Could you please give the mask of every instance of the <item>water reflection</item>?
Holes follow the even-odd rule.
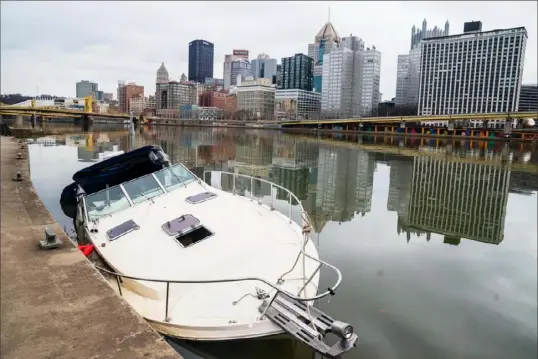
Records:
[[[354,143],[339,142],[277,134],[276,132],[211,129],[200,131],[188,128],[170,127],[139,128],[136,132],[125,128],[114,131],[107,130],[47,137],[35,141],[45,146],[65,145],[77,148],[78,162],[96,162],[104,152],[122,150],[126,151],[146,145],[156,144],[162,147],[174,163],[182,162],[200,177],[205,170],[220,170],[245,174],[269,180],[291,190],[300,200],[314,222],[314,229],[319,234],[329,221],[341,223],[353,220],[356,216],[365,217],[371,212],[374,177],[378,162],[390,166],[390,181],[386,210],[397,213],[397,233],[405,232],[408,242],[412,235],[429,239],[432,233],[443,235],[445,244],[458,245],[462,238],[493,244],[502,242],[508,192],[530,194],[538,189],[538,159],[534,144],[511,145],[500,142],[481,142],[474,146],[472,141],[446,141],[417,139],[360,137],[352,139]],[[257,182],[256,195],[269,194],[269,189]],[[248,183],[239,184],[238,190],[247,190]],[[223,189],[231,188],[231,183],[223,183]]]
[[[94,127],[91,132],[67,133],[40,139],[42,145],[30,146],[31,173],[38,193],[60,224],[72,225],[59,210],[58,197],[72,174],[106,151],[130,149],[146,145],[160,145],[174,162],[182,162],[199,176],[208,169],[236,172],[267,179],[293,191],[312,218],[320,256],[343,270],[344,284],[330,304],[320,303],[321,309],[354,324],[361,337],[361,345],[345,358],[531,358],[537,355],[537,273],[536,209],[538,185],[538,152],[535,144],[473,141],[438,140],[338,135],[314,138],[269,131],[206,128],[154,127],[140,128],[130,134],[127,128],[114,129]],[[245,342],[230,344],[187,343],[190,353],[185,358],[314,358],[313,353],[288,339],[282,342]],[[253,192],[258,196],[271,193],[269,187],[257,181]],[[221,184],[226,191],[232,188],[231,177],[223,176]],[[241,192],[250,191],[250,183],[238,182],[237,189]],[[52,173],[49,168],[62,162],[61,169]],[[321,287],[327,281],[322,274]]]
[[[391,161],[391,174],[387,210],[398,212],[398,232],[405,231],[409,241],[411,232],[419,236],[424,234],[428,240],[432,232],[444,235],[444,243],[459,245],[461,237],[487,243],[498,244],[502,241],[511,173],[510,169],[475,163],[450,162],[425,156],[416,158]]]
[[[405,232],[409,242],[411,235],[431,237],[431,233],[443,234],[445,244],[458,245],[462,238],[493,244],[502,242],[508,192],[530,193],[538,189],[538,166],[529,160],[531,156],[530,148],[522,153],[501,142],[494,143],[492,147],[485,143],[475,149],[469,146],[470,141],[457,141],[461,146],[431,146],[433,139],[417,147],[417,141],[410,141],[409,147],[400,139],[391,146],[368,149],[368,139],[361,138],[355,148],[331,145],[289,135],[277,135],[273,132],[210,129],[203,131],[188,129],[157,127],[139,130],[136,136],[121,132],[112,135],[108,133],[87,133],[82,140],[79,135],[68,135],[65,143],[78,145],[78,161],[94,161],[105,151],[125,150],[151,144],[159,144],[174,162],[183,162],[200,177],[204,170],[221,170],[240,173],[270,180],[293,191],[313,219],[316,232],[321,232],[327,222],[349,222],[356,216],[365,217],[371,212],[374,177],[378,161],[390,165],[390,181],[386,210],[397,212],[397,233]],[[513,169],[514,160],[521,157],[527,158],[526,166]],[[409,150],[400,154],[387,154],[382,151],[403,148]],[[254,188],[256,194],[263,194],[270,189]],[[225,183],[223,189],[232,185]]]

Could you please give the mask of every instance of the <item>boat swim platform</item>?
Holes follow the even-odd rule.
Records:
[[[60,359],[83,358],[99,358],[132,359],[141,358],[182,359],[180,355],[139,315],[118,295],[92,264],[77,248],[51,216],[35,192],[30,177],[27,147],[11,137],[1,137],[1,214],[0,268],[1,274],[0,357],[4,359],[23,358],[27,359],[50,358]],[[62,242],[59,248],[46,250],[40,248],[39,241],[45,239],[45,228],[51,228]],[[22,176],[22,181],[13,180],[19,170]],[[22,159],[17,159],[18,152],[22,154]]]

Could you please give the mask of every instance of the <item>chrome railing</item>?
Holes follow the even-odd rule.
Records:
[[[316,269],[311,276],[313,278],[320,268],[324,265],[334,270],[337,275],[336,283],[325,291],[312,297],[300,297],[300,294],[304,289],[306,285],[302,287],[297,295],[295,295],[281,288],[276,284],[270,282],[262,278],[254,277],[230,278],[225,279],[201,280],[178,280],[156,279],[139,277],[126,275],[108,270],[97,265],[94,266],[102,272],[114,276],[117,283],[119,294],[123,296],[121,281],[122,278],[140,281],[154,282],[166,284],[165,313],[165,322],[169,322],[169,304],[170,284],[199,284],[222,283],[236,282],[255,281],[260,282],[276,290],[265,310],[261,313],[260,318],[264,317],[266,311],[277,297],[280,292],[289,298],[302,302],[311,302],[325,297],[329,295],[334,295],[341,282],[342,278],[341,272],[334,266],[326,262],[313,257],[303,251],[301,251],[304,256],[313,260],[319,263]],[[280,277],[279,284],[283,282]]]
[[[271,202],[269,206],[271,210],[275,210],[275,194],[273,193],[273,189],[282,190],[287,194],[288,214],[287,214],[290,224],[293,219],[292,217],[293,201],[298,205],[301,213],[301,223],[297,222],[296,223],[303,228],[303,233],[310,232],[311,221],[309,215],[303,207],[300,201],[291,191],[286,188],[264,179],[242,174],[232,172],[220,171],[203,171],[203,179],[207,184],[206,179],[208,173],[214,173],[221,174],[221,180],[222,178],[222,174],[232,176],[232,194],[238,194],[236,184],[238,178],[245,178],[250,180],[250,199],[254,201],[255,197],[258,200],[258,204],[262,205],[262,201],[255,196],[254,183],[256,182],[270,184],[270,192]]]
[[[223,174],[233,176],[233,181],[232,192],[237,195],[236,183],[236,179],[240,177],[250,179],[251,186],[250,199],[254,201],[254,182],[258,181],[266,183],[270,185],[271,200],[270,210],[275,210],[275,195],[273,192],[273,187],[282,190],[287,194],[288,198],[287,202],[289,206],[288,215],[288,219],[291,224],[292,218],[292,200],[295,200],[301,211],[301,223],[297,223],[302,227],[303,242],[293,265],[291,269],[282,274],[278,279],[276,284],[268,281],[262,278],[254,277],[230,278],[207,280],[209,279],[191,280],[176,280],[145,278],[122,274],[101,267],[97,265],[94,266],[102,272],[114,276],[118,287],[119,294],[123,297],[122,286],[122,278],[131,280],[162,283],[166,283],[165,314],[164,321],[169,322],[169,308],[170,284],[204,284],[255,281],[263,283],[276,291],[259,317],[263,318],[266,312],[278,295],[280,293],[292,299],[302,302],[312,302],[330,295],[334,295],[342,280],[341,272],[334,266],[318,258],[314,258],[305,251],[306,245],[310,239],[309,235],[310,229],[310,219],[298,198],[289,190],[281,186],[266,180],[236,173],[221,171],[204,171],[203,175],[204,179],[203,183],[198,177],[198,183],[204,186],[209,184],[205,183],[206,174],[210,172]],[[309,297],[301,297],[307,286],[313,279],[323,266],[330,268],[336,273],[337,277],[335,284],[322,293]],[[303,284],[297,294],[293,294],[279,287],[285,281],[284,277],[293,271],[299,262],[301,255],[303,258]],[[318,263],[315,270],[307,276],[305,263],[306,257]],[[262,201],[258,199],[258,204],[262,206]],[[241,299],[231,304],[236,304]]]

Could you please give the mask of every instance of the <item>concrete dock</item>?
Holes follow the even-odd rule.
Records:
[[[35,192],[30,177],[27,148],[21,149],[18,141],[8,137],[1,137],[1,215],[0,268],[1,274],[0,307],[0,355],[1,359],[74,358],[116,358],[120,359],[153,358],[181,359],[180,355],[175,351],[117,294],[71,241],[51,216]],[[54,230],[63,243],[60,248],[44,251],[39,248],[39,240],[45,239],[44,229],[48,226]],[[24,180],[19,182],[12,180],[19,170]],[[23,159],[15,159],[20,151]]]

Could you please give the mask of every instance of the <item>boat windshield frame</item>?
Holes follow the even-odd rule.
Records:
[[[148,174],[141,176],[111,187],[106,188],[90,194],[83,195],[83,203],[85,215],[87,223],[97,220],[103,217],[109,216],[127,209],[147,202],[171,192],[181,188],[186,188],[188,184],[201,180],[185,166],[181,163],[176,164]],[[123,197],[127,200],[129,205],[102,215],[90,216],[89,201],[93,196],[101,196],[107,191],[111,191],[119,188]],[[126,189],[124,185],[131,184],[149,177],[150,175],[158,186],[152,189],[158,193],[151,196],[143,192],[137,193],[141,195],[134,198],[132,197],[137,194],[132,191]],[[158,175],[165,173],[170,174],[171,183],[162,183]],[[177,171],[178,168],[182,171]],[[141,196],[143,199],[139,200]]]

